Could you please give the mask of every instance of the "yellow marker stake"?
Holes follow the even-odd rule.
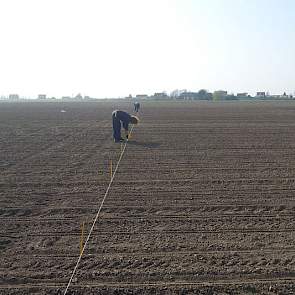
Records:
[[[81,231],[80,246],[80,255],[82,255],[84,240],[84,228],[85,222],[83,222],[81,226]]]

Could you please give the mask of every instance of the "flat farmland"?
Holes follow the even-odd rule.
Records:
[[[134,128],[103,206],[69,288],[66,294],[295,294],[295,102],[173,102],[141,101],[140,124]],[[115,168],[121,154],[121,145],[112,141],[111,113],[115,108],[132,112],[133,103],[124,99],[93,102],[0,102],[0,294],[63,294],[80,254],[81,226],[84,222],[85,236],[89,233],[110,181],[110,160]]]

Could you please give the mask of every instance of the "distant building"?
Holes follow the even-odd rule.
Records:
[[[160,92],[158,93],[154,93],[154,97],[160,98],[159,97],[165,98],[169,96],[164,92]]]
[[[38,97],[38,99],[42,99],[40,100],[45,99],[46,99],[46,94],[39,94]]]
[[[222,90],[217,90],[219,91],[215,91],[214,94],[221,96],[227,96],[227,93],[229,92]]]
[[[73,99],[69,96],[64,96],[63,95],[62,100],[70,100]]]
[[[198,99],[198,93],[196,92],[183,92],[177,97],[180,99],[189,100],[193,100]]]
[[[237,93],[237,97],[248,97],[248,93]]]
[[[148,97],[148,95],[144,94],[140,94],[136,95],[136,98],[141,99],[149,98]]]
[[[17,94],[10,94],[9,96],[9,100],[18,100],[19,99],[19,95]]]
[[[174,90],[170,93],[170,97],[173,98],[179,98],[180,94],[184,92],[188,92],[187,91],[186,89],[178,90],[180,89],[176,89]]]
[[[279,95],[277,94],[273,94],[269,96],[267,96],[267,99],[280,100],[280,99],[283,100],[288,99],[292,99],[292,96],[291,95],[287,95],[284,91],[284,93]]]
[[[264,97],[262,98],[266,97],[266,93],[264,92],[257,92],[256,97]]]

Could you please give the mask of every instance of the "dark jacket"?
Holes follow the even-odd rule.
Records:
[[[115,116],[115,118],[119,119],[122,123],[123,128],[127,131],[128,131],[128,127],[130,122],[131,122],[131,115],[130,115],[126,112],[118,110],[117,110],[113,112],[113,116]]]

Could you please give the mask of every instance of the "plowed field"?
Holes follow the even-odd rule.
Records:
[[[295,294],[295,102],[153,102],[143,101],[139,125],[135,126],[110,189],[67,294]],[[81,223],[85,222],[85,237],[90,229],[110,181],[110,159],[116,165],[120,155],[121,146],[112,142],[111,111],[117,108],[132,112],[132,101],[113,101],[95,102],[54,102],[0,103],[0,294],[63,294],[79,256],[81,233]]]

